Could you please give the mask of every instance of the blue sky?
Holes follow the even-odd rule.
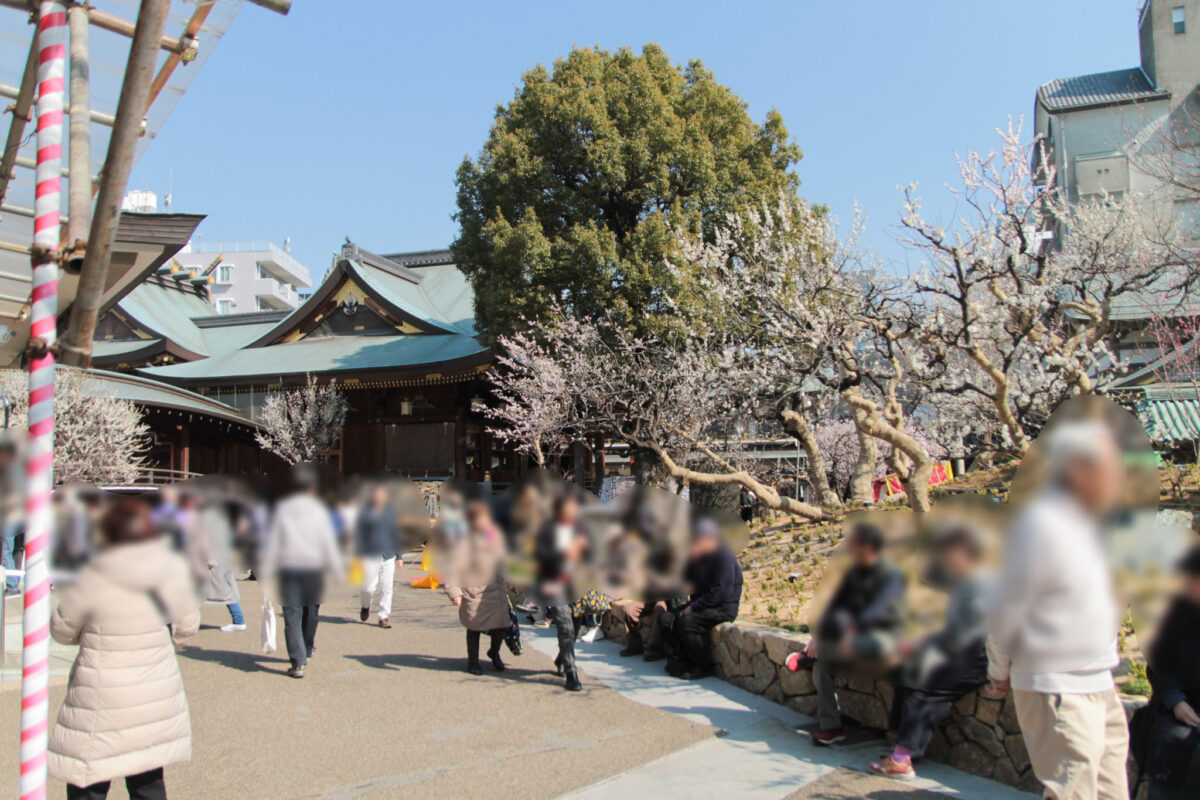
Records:
[[[201,242],[291,238],[292,252],[320,276],[345,236],[381,253],[444,247],[455,237],[453,172],[484,141],[497,103],[509,101],[524,69],[552,61],[575,45],[632,46],[656,41],[678,62],[699,58],[748,103],[754,120],[776,107],[805,155],[797,169],[805,196],[847,219],[857,201],[869,215],[869,242],[889,260],[907,258],[896,238],[900,183],[919,182],[930,212],[950,218],[955,208],[943,185],[955,177],[953,151],[992,145],[1009,115],[1031,117],[1035,89],[1049,79],[1137,65],[1136,0],[796,0],[792,2],[666,2],[411,2],[407,0],[297,0],[286,19],[247,4],[134,172],[129,186],[165,193],[173,172],[174,211],[206,213]]]

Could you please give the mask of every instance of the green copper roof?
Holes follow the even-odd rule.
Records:
[[[194,317],[215,315],[215,311],[207,301],[192,293],[163,287],[147,282],[136,287],[118,302],[118,308],[149,332],[173,341],[187,350],[200,355],[210,355],[204,337],[192,321]]]
[[[1137,404],[1138,415],[1152,441],[1156,444],[1174,445],[1200,440],[1200,401],[1195,388],[1188,386],[1160,384],[1156,386],[1145,387],[1143,400]]]
[[[138,405],[192,412],[245,425],[257,427],[256,423],[242,416],[235,408],[188,391],[141,376],[124,374],[94,369],[78,370],[87,377],[82,388],[86,394],[96,397],[114,397],[130,401]],[[60,365],[57,369],[75,369]]]
[[[305,339],[300,341],[238,350],[214,358],[138,370],[143,374],[172,381],[203,382],[226,379],[259,378],[273,382],[279,378],[310,373],[336,373],[419,367],[437,368],[444,363],[483,355],[489,351],[473,337],[463,334],[400,334],[367,336],[339,336]]]

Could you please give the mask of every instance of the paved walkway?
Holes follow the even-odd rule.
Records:
[[[661,665],[617,658],[615,644],[602,642],[579,646],[585,691],[565,693],[553,673],[554,637],[546,630],[525,628],[526,652],[518,658],[504,652],[509,670],[477,677],[464,673],[465,635],[443,593],[409,589],[406,582],[421,573],[409,568],[400,571],[391,631],[357,622],[358,596],[345,587],[331,591],[323,610],[317,650],[304,681],[287,679],[285,654],[261,655],[258,640],[260,589],[254,581],[240,584],[251,630],[225,635],[216,628],[229,620],[224,607],[205,607],[203,630],[180,655],[193,723],[193,761],[167,768],[172,800],[203,798],[339,800],[414,798],[705,798],[939,798],[948,795],[981,800],[1030,800],[1031,796],[936,765],[923,765],[924,773],[935,780],[912,786],[864,775],[860,769],[875,749],[818,750],[793,731],[804,717],[712,678],[692,685],[664,676]],[[0,683],[0,714],[5,730],[16,731],[20,700],[17,682]],[[0,797],[9,796],[17,774],[16,748],[0,748]],[[65,689],[64,675],[52,680],[51,712],[56,713]],[[63,797],[63,786],[54,784],[50,797]],[[20,633],[9,627],[10,649]],[[59,652],[65,668],[70,652]],[[113,798],[126,796],[114,786]]]
[[[637,702],[716,729],[715,736],[565,796],[574,800],[594,800],[651,796],[698,798],[743,798],[765,800],[792,797],[871,797],[868,791],[887,790],[879,798],[899,796],[952,797],[993,800],[1029,800],[1033,795],[932,762],[920,764],[921,779],[906,784],[860,772],[877,756],[882,742],[878,739],[850,747],[821,748],[795,732],[798,725],[814,723],[813,719],[715,678],[687,683],[663,674],[662,663],[647,664],[639,659],[621,659],[618,644],[603,641],[581,646],[578,656],[583,673]],[[533,629],[535,648],[552,656],[558,650],[552,631]],[[862,793],[828,794],[855,785]]]

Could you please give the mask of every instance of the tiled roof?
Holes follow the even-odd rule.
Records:
[[[1138,415],[1153,443],[1171,445],[1200,440],[1200,400],[1196,396],[1195,389],[1188,387],[1170,386],[1147,387],[1145,399],[1137,404]]]
[[[82,388],[85,394],[95,397],[114,397],[130,401],[144,407],[167,408],[192,412],[244,425],[257,427],[256,423],[242,416],[235,408],[189,391],[144,377],[93,369],[79,369],[86,378]],[[59,369],[76,369],[60,366]]]
[[[1038,98],[1045,107],[1052,112],[1102,105],[1120,104],[1169,97],[1168,91],[1155,88],[1142,70],[1134,68],[1054,80],[1043,85],[1038,91]]]
[[[468,359],[467,364],[485,360],[488,350],[471,335],[418,335],[391,335],[322,337],[261,347],[250,347],[227,353],[220,357],[138,370],[143,374],[175,382],[204,383],[215,380],[257,378],[273,382],[284,377],[316,373],[362,372],[419,367],[435,369],[444,364]]]

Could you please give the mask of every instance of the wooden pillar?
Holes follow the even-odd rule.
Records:
[[[190,426],[184,424],[182,427],[180,453],[180,471],[185,473],[190,471]]]

